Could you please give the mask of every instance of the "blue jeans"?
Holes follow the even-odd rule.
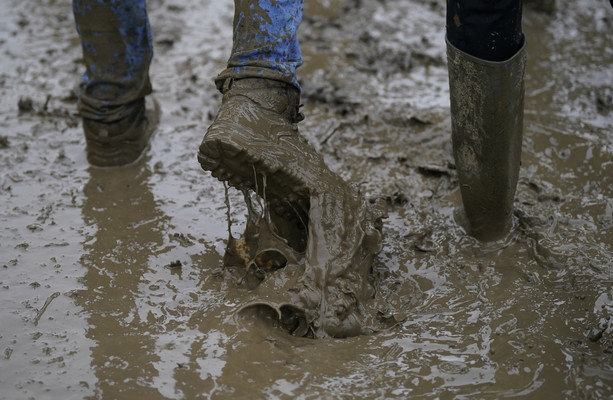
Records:
[[[235,7],[233,41],[232,53],[228,62],[227,68],[215,79],[219,90],[227,77],[237,79],[251,77],[259,77],[283,81],[300,88],[296,76],[296,69],[303,63],[297,37],[297,31],[302,19],[303,0],[235,0]]]
[[[118,121],[131,113],[151,90],[149,79],[149,68],[153,54],[153,47],[145,0],[73,0],[73,11],[76,25],[81,41],[86,69],[82,76],[79,109],[83,117],[104,122]],[[303,0],[235,0],[234,32],[232,52],[227,67],[215,80],[219,89],[227,77],[236,79],[258,77],[283,81],[299,88],[295,70],[303,63],[296,34],[302,18]]]
[[[81,92],[79,98],[79,111],[84,118],[110,123],[120,120],[129,115],[142,103],[141,99],[152,91],[148,75],[150,63],[153,55],[151,33],[144,0],[136,1],[106,0],[73,0],[73,11],[77,30],[81,40],[84,61],[86,68],[81,80]]]

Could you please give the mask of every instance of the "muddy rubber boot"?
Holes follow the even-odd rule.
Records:
[[[83,118],[83,129],[85,134],[87,159],[91,165],[99,167],[111,167],[127,165],[138,160],[147,146],[159,121],[159,106],[157,102],[149,97],[147,101],[141,99],[134,102],[131,113],[118,121],[109,123]]]
[[[447,41],[447,50],[450,90],[453,151],[459,178],[464,209],[470,224],[470,235],[484,241],[497,240],[507,235],[512,225],[513,203],[519,173],[522,139],[525,57],[525,44],[509,61],[493,62],[480,59],[459,50]]]
[[[322,182],[322,178],[333,175],[315,149],[299,134],[297,124],[304,117],[298,112],[300,92],[295,86],[279,81],[266,79],[250,78],[235,80],[228,78],[224,83],[222,104],[214,121],[207,131],[199,148],[198,159],[203,169],[211,172],[214,177],[226,182],[240,190],[254,190],[263,198],[267,199],[275,209],[280,203],[295,202],[301,199],[308,199],[309,193]]]

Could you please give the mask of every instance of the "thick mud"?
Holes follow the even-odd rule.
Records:
[[[607,1],[558,1],[554,12],[526,7],[523,26],[528,39],[523,153],[512,231],[507,239],[484,245],[466,234],[460,206],[460,193],[452,156],[444,34],[444,4],[418,0],[365,2],[349,0],[307,1],[300,39],[306,62],[300,70],[305,118],[299,128],[335,171],[359,188],[367,199],[387,201],[389,216],[383,223],[384,242],[369,278],[374,298],[363,307],[378,328],[345,339],[289,336],[286,326],[302,329],[280,304],[278,310],[246,306],[258,301],[257,293],[231,268],[223,268],[228,237],[225,186],[201,170],[196,159],[197,147],[221,100],[212,80],[224,67],[231,47],[233,2],[151,0],[148,5],[157,49],[150,77],[163,113],[151,147],[140,163],[120,169],[90,169],[73,92],[83,67],[69,0],[19,2],[6,0],[0,26],[0,323],[0,399],[154,398],[499,398],[514,397],[548,399],[609,398],[613,395],[613,54],[609,36],[613,28],[613,13]],[[230,217],[235,234],[245,232],[248,212],[242,192],[229,189]]]
[[[343,338],[370,333],[379,325],[371,319],[364,310],[375,294],[370,273],[374,257],[382,250],[381,218],[385,216],[385,207],[381,204],[372,206],[336,175],[329,176],[329,172],[324,174],[326,191],[312,190],[308,198],[309,207],[308,220],[303,222],[306,227],[285,229],[289,225],[295,225],[294,221],[275,216],[274,211],[261,197],[245,192],[248,215],[245,231],[237,238],[232,235],[231,222],[229,228],[230,234],[223,264],[225,268],[232,269],[237,283],[251,290],[253,299],[239,309],[239,314],[253,313],[257,315],[261,313],[281,322],[281,326],[294,336],[316,338],[328,337]]]

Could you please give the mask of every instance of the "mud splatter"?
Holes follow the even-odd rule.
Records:
[[[380,252],[382,243],[381,231],[385,208],[383,204],[371,205],[354,189],[347,185],[337,175],[332,175],[338,183],[326,187],[335,189],[324,193],[313,191],[310,196],[309,220],[305,221],[303,230],[290,230],[278,225],[289,223],[284,219],[277,217],[265,200],[254,194],[244,193],[248,211],[246,229],[239,238],[233,238],[229,222],[230,235],[223,264],[230,267],[240,266],[238,284],[244,283],[253,291],[252,300],[240,307],[239,314],[243,314],[252,308],[269,307],[285,329],[297,336],[320,337],[348,337],[372,332],[376,328],[367,324],[376,318],[366,315],[365,304],[372,300],[374,293],[371,271],[373,259]],[[284,235],[279,232],[289,232]]]

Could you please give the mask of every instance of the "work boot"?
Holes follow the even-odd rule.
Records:
[[[86,141],[87,158],[90,164],[100,167],[110,167],[126,165],[136,161],[146,148],[159,120],[159,105],[153,100],[147,101],[147,107],[143,98],[142,98],[134,102],[131,112],[120,120],[109,123],[83,118],[83,125]]]
[[[332,175],[322,158],[308,142],[299,134],[297,124],[304,117],[298,111],[300,94],[298,89],[284,82],[266,79],[250,78],[235,80],[228,78],[224,83],[222,104],[214,121],[205,135],[199,149],[198,159],[203,169],[211,172],[213,176],[228,183],[239,190],[254,190],[275,209],[291,203],[291,207],[300,208],[299,215],[308,216],[308,199],[310,191],[320,184],[322,176]]]
[[[513,203],[519,173],[522,139],[525,59],[525,45],[511,58],[502,62],[493,62],[477,58],[459,50],[447,40],[447,51],[450,91],[453,151],[460,184],[463,206],[470,225],[470,234],[483,241],[497,240],[507,235],[512,225]]]
[[[374,206],[366,201],[359,192],[326,166],[322,156],[299,134],[297,124],[303,118],[299,111],[299,90],[281,81],[253,78],[234,80],[230,78],[224,81],[222,106],[200,145],[198,159],[203,169],[245,193],[255,191],[264,201],[264,211],[260,216],[247,195],[246,200],[249,212],[247,228],[240,239],[230,238],[225,261],[247,268],[246,282],[255,292],[257,307],[268,307],[290,333],[298,336],[311,335],[352,336],[362,331],[363,303],[372,297],[372,289],[368,276],[374,256],[382,249],[381,220],[385,211],[381,204]],[[266,279],[273,273],[276,279]]]

